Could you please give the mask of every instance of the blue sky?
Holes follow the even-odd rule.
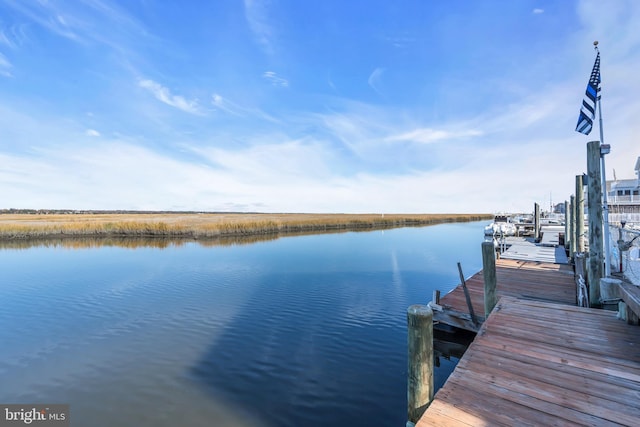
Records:
[[[640,154],[640,31],[640,2],[632,0],[584,1],[521,0],[517,1],[333,0],[108,1],[0,0],[0,208],[145,209],[286,212],[380,212],[397,213],[531,211],[535,201],[544,208],[571,197],[576,175],[586,171],[586,142],[599,139],[597,127],[588,137],[573,131],[595,55],[592,42],[599,39],[602,59],[604,138],[613,147],[606,159],[608,177],[632,178],[635,160]]]

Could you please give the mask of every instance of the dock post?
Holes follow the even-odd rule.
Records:
[[[611,310],[613,308],[618,309],[618,303],[621,299],[620,291],[619,291],[622,281],[618,279],[606,277],[602,277],[599,284],[601,301],[603,309],[607,309]]]
[[[407,311],[408,339],[408,386],[407,390],[408,406],[408,419],[407,426],[414,426],[419,420],[433,399],[434,393],[434,382],[433,371],[434,367],[433,340],[433,311],[429,306],[421,305],[411,305]]]
[[[600,290],[599,283],[604,274],[603,218],[602,201],[602,185],[600,163],[600,141],[589,141],[587,145],[588,196],[589,254],[588,274],[589,296],[591,307],[599,306],[600,302]]]
[[[640,319],[636,313],[628,307],[624,301],[620,301],[618,304],[618,312],[617,317],[622,320],[626,322],[627,324],[632,325],[638,326],[640,323]]]
[[[440,290],[434,290],[433,292],[432,301],[436,304],[440,304],[440,298],[441,294]]]
[[[482,245],[483,270],[484,288],[485,319],[487,318],[497,303],[496,286],[497,281],[496,276],[495,253],[493,242],[483,242]]]
[[[576,234],[575,229],[576,229],[575,216],[575,197],[573,194],[570,198],[570,210],[569,221],[570,225],[569,230],[569,241],[570,245],[569,252],[570,258],[574,258],[573,257],[576,251],[576,242],[575,238]]]
[[[538,203],[534,203],[534,238],[536,242],[539,240],[540,236],[540,208]]]
[[[624,301],[619,301],[618,304],[618,313],[617,317],[621,320],[627,322],[627,316],[626,303],[622,302]]]
[[[575,203],[576,209],[576,252],[581,253],[585,251],[584,240],[585,231],[584,222],[584,184],[583,175],[576,175],[576,199]]]
[[[568,250],[570,246],[571,233],[570,230],[570,206],[569,201],[565,200],[565,225],[564,242],[564,246],[565,250]]]

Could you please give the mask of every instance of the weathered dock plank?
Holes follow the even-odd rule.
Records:
[[[568,263],[568,259],[563,247],[558,246],[559,240],[558,233],[554,233],[546,232],[547,239],[538,244],[534,242],[532,238],[509,237],[504,241],[509,248],[501,254],[501,258],[528,261],[542,261],[550,263],[555,263],[564,264]]]
[[[564,234],[564,226],[551,225],[541,226],[541,231],[542,237],[540,243],[541,246],[547,246],[554,247],[559,246],[560,234]]]
[[[637,426],[640,419],[640,328],[617,319],[614,312],[570,306],[504,296],[480,329],[476,338],[419,422],[417,427],[438,426],[478,426],[501,425],[526,426],[548,425]]]
[[[510,375],[525,375],[535,379],[545,378],[545,382],[557,386],[566,388],[568,392],[576,391],[581,392],[590,385],[597,382],[599,386],[590,391],[593,396],[605,398],[619,402],[624,402],[638,397],[638,383],[630,380],[601,373],[593,370],[589,371],[566,364],[558,364],[550,376],[547,363],[531,363],[531,359],[526,355],[516,353],[511,355],[509,364],[500,367],[504,372]],[[479,341],[475,347],[476,359],[490,363],[504,356],[504,352],[491,346],[485,346]]]
[[[548,301],[565,304],[576,304],[576,288],[573,277],[573,272],[569,265],[539,262],[528,262],[516,260],[498,259],[496,263],[497,291],[498,298],[505,296]],[[484,313],[484,282],[482,270],[466,280],[466,284],[474,311],[478,313]],[[466,299],[462,286],[460,285],[440,299],[440,305],[447,309],[463,313],[469,313]],[[434,319],[449,324],[446,319],[447,311],[442,312],[434,312]],[[455,327],[465,327],[456,323]],[[469,330],[478,330],[469,326]],[[481,316],[480,320],[484,320]]]

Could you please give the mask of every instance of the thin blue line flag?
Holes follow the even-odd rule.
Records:
[[[583,100],[577,125],[575,131],[588,135],[591,131],[593,126],[593,122],[595,118],[596,102],[600,100],[601,92],[600,59],[600,55],[598,51],[593,68],[586,90],[585,96]]]

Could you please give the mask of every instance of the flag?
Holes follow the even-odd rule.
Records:
[[[593,122],[595,118],[596,102],[600,100],[601,83],[600,68],[600,55],[598,51],[593,68],[586,90],[585,96],[583,100],[578,121],[576,128],[576,131],[587,135],[591,132],[593,126]]]

